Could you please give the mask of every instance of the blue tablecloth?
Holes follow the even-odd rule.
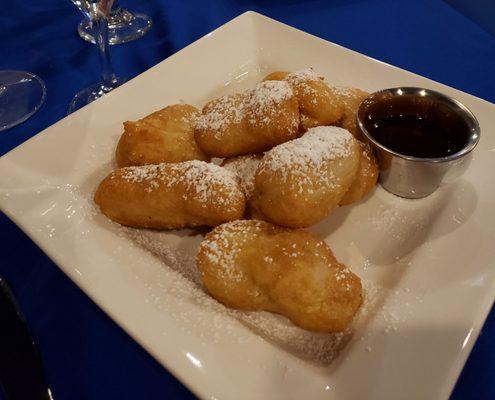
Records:
[[[152,30],[141,40],[111,48],[114,64],[119,75],[128,78],[135,76],[222,24],[246,10],[254,10],[311,33],[362,53],[420,74],[491,101],[495,103],[495,3],[489,0],[469,1],[411,0],[312,0],[224,0],[198,1],[146,0],[139,1],[121,0],[124,6],[150,14],[154,23]],[[0,217],[0,271],[11,283],[37,343],[56,399],[121,399],[193,398],[192,394],[155,361],[114,323],[47,258],[3,213]],[[23,124],[0,134],[0,156],[35,134],[65,116],[69,101],[78,90],[96,81],[99,69],[96,49],[76,36],[76,26],[82,16],[68,0],[25,0],[20,2],[3,2],[0,18],[0,69],[16,69],[34,71],[46,82],[48,92],[46,102],[38,113]],[[494,399],[495,392],[495,312],[491,312],[451,398],[457,399]]]

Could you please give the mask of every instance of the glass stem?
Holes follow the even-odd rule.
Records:
[[[104,86],[108,87],[112,87],[116,79],[110,57],[109,49],[108,32],[108,22],[107,18],[102,15],[98,15],[92,22],[94,35],[96,43],[99,49],[101,68],[101,81]]]

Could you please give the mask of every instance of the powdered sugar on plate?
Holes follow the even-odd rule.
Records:
[[[241,311],[227,308],[207,294],[203,288],[194,258],[197,250],[198,243],[196,239],[188,237],[188,240],[195,241],[192,248],[185,252],[180,245],[172,245],[169,237],[170,233],[150,230],[140,230],[128,228],[123,228],[127,235],[134,241],[152,253],[162,261],[165,268],[170,268],[178,273],[171,290],[178,293],[188,292],[188,297],[193,297],[196,303],[210,312],[211,317],[206,321],[194,321],[194,324],[224,331],[229,324],[229,318],[234,318],[262,337],[289,352],[299,358],[313,363],[317,365],[328,365],[336,358],[339,352],[352,336],[353,327],[344,332],[328,334],[308,331],[298,327],[283,316],[263,311]],[[367,301],[368,297],[365,289],[363,311],[368,309]],[[189,317],[178,313],[176,316],[179,321]],[[241,338],[238,343],[248,342]]]

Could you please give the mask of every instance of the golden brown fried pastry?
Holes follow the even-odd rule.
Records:
[[[276,145],[295,138],[298,134],[299,118],[299,112],[297,100],[288,84],[282,81],[267,81],[257,85],[255,89],[238,94],[226,96],[213,100],[206,104],[196,125],[195,134],[196,142],[203,152],[213,157],[228,157],[265,151]]]
[[[359,142],[361,153],[358,171],[355,178],[350,187],[340,202],[339,205],[347,205],[358,201],[365,197],[377,183],[379,171],[377,162],[368,143]]]
[[[265,154],[255,174],[255,192],[253,198],[253,202],[257,210],[262,213],[266,220],[279,225],[289,227],[307,227],[321,220],[330,214],[338,205],[354,180],[359,167],[360,151],[358,141],[347,131],[341,128],[323,126],[309,129],[305,135],[298,139],[285,143],[274,148]]]
[[[229,307],[247,310],[266,310],[284,315],[297,325],[305,329],[322,332],[336,332],[346,330],[362,301],[362,291],[360,279],[335,259],[329,246],[310,233],[302,230],[293,230],[281,228],[262,221],[244,220],[226,223],[216,228],[206,236],[205,240],[201,243],[197,257],[197,264],[202,276],[203,283],[212,296]]]
[[[172,229],[201,226],[215,226],[225,222],[242,218],[245,208],[245,198],[235,175],[219,166],[201,161],[194,160],[180,163],[126,167],[114,171],[101,182],[94,197],[95,202],[106,216],[114,221],[132,227],[143,228]]]
[[[303,132],[312,127],[324,125],[333,125],[343,117],[343,106],[337,97],[328,85],[324,82],[323,77],[320,76],[311,68],[306,69],[290,73],[280,71],[269,74],[264,80],[275,80],[282,79],[288,82],[293,90],[298,101],[301,118],[300,128]]]
[[[263,80],[263,81],[276,80],[284,80],[289,74],[289,72],[283,71],[276,71],[267,75]]]
[[[338,125],[345,129],[346,129],[358,139],[363,140],[362,134],[358,128],[356,118],[357,112],[362,101],[368,97],[369,93],[356,88],[335,86],[331,89],[339,99],[344,108],[343,116]]]
[[[116,151],[116,160],[119,167],[150,164],[158,164],[164,162],[178,162],[196,159],[206,161],[210,160],[198,147],[194,138],[194,125],[200,113],[195,107],[185,104],[175,104],[153,113],[138,121],[124,121],[124,132],[119,141]]]

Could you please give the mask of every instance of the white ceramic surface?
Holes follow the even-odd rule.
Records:
[[[64,272],[141,345],[200,397],[215,399],[444,399],[449,395],[492,304],[495,292],[495,188],[492,180],[495,169],[495,106],[472,96],[367,57],[289,27],[255,13],[246,13],[211,33],[96,102],[51,126],[0,159],[0,207],[40,246]],[[135,244],[114,225],[93,210],[88,199],[101,178],[110,170],[114,148],[124,120],[137,119],[168,104],[181,101],[201,105],[212,96],[250,86],[268,72],[276,70],[294,70],[312,66],[334,84],[355,86],[370,91],[397,86],[422,86],[443,92],[465,103],[478,117],[483,133],[470,166],[461,178],[440,188],[434,195],[422,200],[401,200],[378,187],[368,199],[354,206],[343,207],[313,230],[327,239],[338,257],[377,289],[375,307],[369,310],[367,323],[359,327],[350,343],[330,367],[319,367],[298,358],[258,336],[235,319],[214,312],[199,301],[189,289],[177,284],[177,276],[156,258]],[[170,241],[180,245],[185,238],[171,233]]]

